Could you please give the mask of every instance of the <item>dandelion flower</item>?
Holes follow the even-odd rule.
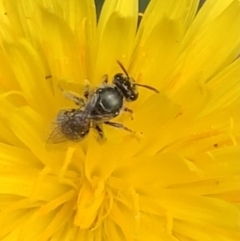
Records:
[[[97,23],[94,2],[90,0],[81,1],[77,0],[62,1],[54,0],[8,0],[0,3],[1,40],[0,57],[0,198],[0,240],[8,241],[101,240],[117,241],[130,240],[146,241],[151,240],[211,241],[215,240],[228,241],[239,240],[240,165],[239,160],[239,112],[240,40],[239,36],[240,6],[237,0],[222,1],[208,0],[197,13],[199,1],[151,0],[138,27],[138,0],[106,0]],[[47,144],[46,137],[52,122],[61,109],[78,107],[64,97],[59,85],[63,90],[72,91],[82,95],[88,80],[92,89],[100,85],[105,74],[111,79],[117,73],[122,72],[116,61],[121,62],[133,78],[139,83],[150,85],[159,90],[159,95],[139,87],[139,100],[126,106],[133,110],[133,119],[123,112],[116,120],[140,134],[136,135],[108,126],[103,126],[106,140],[99,143],[93,129],[84,140],[76,143],[70,141],[57,144]]]

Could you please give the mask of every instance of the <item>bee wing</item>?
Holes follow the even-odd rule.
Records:
[[[91,116],[90,115],[94,108],[97,102],[98,98],[98,94],[96,93],[95,93],[89,98],[88,102],[87,102],[82,114],[83,118],[87,118]]]
[[[56,118],[52,123],[52,125],[50,129],[52,130],[50,134],[48,136],[47,143],[50,144],[55,144],[64,142],[69,140],[65,137],[65,136],[61,131],[60,126],[59,126],[64,119],[65,118],[65,114],[66,110],[65,111],[64,109],[59,111]]]
[[[107,121],[113,118],[113,115],[111,114],[93,114],[95,115],[91,115],[90,118],[92,121],[99,121],[100,119],[100,123],[101,122]]]
[[[58,126],[56,126],[52,131],[49,136],[47,140],[47,143],[50,144],[55,144],[65,142],[69,140],[62,134],[62,133]]]
[[[54,125],[55,125],[52,132],[51,132],[47,141],[48,144],[59,143],[63,142],[68,141],[68,140],[61,130],[60,125],[65,122],[66,118],[66,110],[60,110],[56,118]],[[84,108],[79,109],[79,115],[81,111],[81,117],[82,121],[84,120],[88,120],[93,110],[98,99],[98,95],[97,93],[93,93],[86,104]]]

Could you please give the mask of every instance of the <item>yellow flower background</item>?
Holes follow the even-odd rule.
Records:
[[[0,57],[0,241],[75,241],[79,240],[90,241],[231,241],[239,240],[240,163],[239,135],[240,97],[240,33],[240,6],[238,0],[207,0],[197,14],[199,1],[191,0],[151,0],[143,16],[138,15],[138,0],[106,0],[97,25],[94,1],[90,0],[5,0],[0,3],[0,36],[1,40]],[[139,83],[150,85],[159,90],[159,94],[139,87],[140,100],[126,105],[134,111],[133,119],[125,112],[115,120],[136,131],[135,135],[112,127],[104,126],[106,140],[100,143],[92,129],[86,139],[78,143],[66,142],[55,144],[47,143],[53,121],[60,109],[77,108],[72,102],[64,98],[59,86],[65,91],[73,91],[82,95],[88,81],[93,89],[100,85],[106,73],[111,80],[116,73],[122,73],[117,60],[123,63],[130,75]],[[138,28],[138,17],[142,22]]]

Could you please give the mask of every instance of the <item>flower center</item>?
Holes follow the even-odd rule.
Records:
[[[112,206],[106,207],[105,202],[108,196],[108,192],[105,190],[105,186],[104,182],[100,181],[99,181],[94,185],[92,185],[89,181],[85,180],[81,188],[78,196],[77,205],[77,209],[76,214],[74,220],[74,224],[82,229],[86,229],[89,228],[92,230],[97,228],[105,218],[109,212],[111,207]]]

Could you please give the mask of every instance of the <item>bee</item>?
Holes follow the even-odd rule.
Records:
[[[57,116],[57,127],[53,132],[49,138],[54,140],[57,136],[59,140],[64,139],[72,141],[80,141],[84,139],[92,128],[97,131],[101,139],[104,137],[103,131],[101,127],[104,124],[109,125],[113,127],[122,129],[129,132],[133,132],[132,130],[126,127],[122,123],[112,122],[111,120],[119,115],[123,110],[132,114],[132,110],[124,106],[125,101],[128,102],[132,102],[137,100],[139,96],[138,89],[137,87],[143,87],[158,93],[158,90],[150,86],[137,83],[133,78],[129,76],[121,62],[117,61],[118,64],[124,73],[116,73],[111,83],[108,83],[108,75],[105,76],[102,85],[97,88],[93,91],[86,90],[84,94],[85,99],[73,94],[68,93],[66,97],[74,101],[78,107],[78,108],[67,110],[61,110]]]

